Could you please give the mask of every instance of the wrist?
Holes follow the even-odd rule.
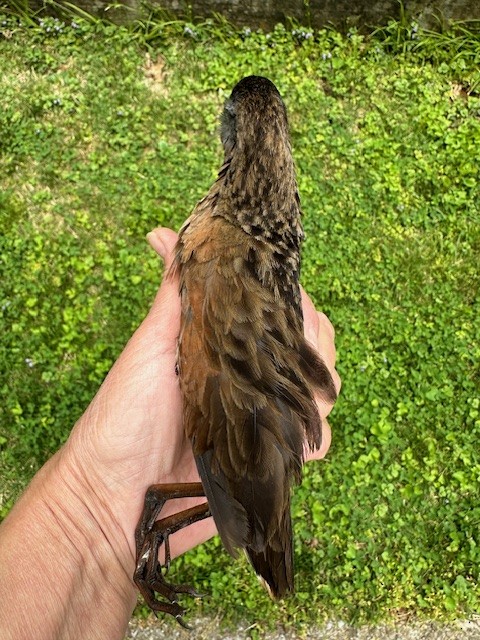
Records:
[[[3,606],[0,612],[0,636],[9,640],[24,637],[25,630],[35,620],[39,639],[102,638],[122,638],[136,600],[130,569],[96,513],[94,498],[88,488],[76,478],[70,467],[67,450],[62,449],[39,472],[2,526],[0,550],[0,597]]]
[[[97,479],[97,475],[94,471],[78,464],[68,443],[52,458],[51,481],[45,487],[46,493],[43,501],[49,505],[56,519],[59,531],[63,529],[68,536],[69,543],[83,554],[83,562],[88,561],[95,565],[95,575],[114,579],[113,586],[117,585],[122,590],[134,593],[132,578],[134,567],[134,560],[130,543],[119,524],[109,499],[108,493]]]

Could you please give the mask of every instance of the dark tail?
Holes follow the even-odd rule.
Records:
[[[284,520],[280,529],[274,539],[270,540],[262,551],[258,552],[249,547],[246,548],[246,554],[256,573],[262,581],[273,598],[279,598],[294,590],[293,546],[291,516],[289,506],[284,515]]]

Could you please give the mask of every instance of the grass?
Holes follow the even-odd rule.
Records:
[[[131,30],[67,15],[61,19],[0,15],[0,248],[2,333],[0,343],[2,403],[0,407],[0,514],[5,515],[21,489],[47,457],[63,442],[131,333],[146,312],[159,282],[158,261],[146,248],[144,234],[158,224],[178,228],[215,177],[221,157],[217,115],[237,79],[251,73],[267,75],[276,83],[288,106],[307,234],[302,276],[304,286],[337,327],[338,367],[345,387],[331,418],[335,438],[327,462],[309,466],[294,499],[297,595],[279,604],[271,603],[244,562],[232,562],[213,539],[175,564],[175,571],[213,597],[190,607],[191,613],[221,614],[229,624],[242,617],[260,634],[269,620],[299,628],[335,616],[359,623],[410,614],[438,618],[471,614],[479,609],[480,523],[479,492],[480,370],[479,276],[480,234],[479,170],[480,164],[480,43],[476,32],[461,24],[442,34],[426,33],[412,25],[393,23],[370,37],[279,26],[270,34],[246,30],[238,32],[226,24],[148,20]]]

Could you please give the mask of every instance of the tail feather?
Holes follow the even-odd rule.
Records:
[[[294,590],[293,546],[292,541],[291,520],[289,511],[285,513],[284,526],[275,539],[268,543],[264,549],[258,552],[248,547],[245,550],[247,557],[258,576],[273,598],[279,598]]]

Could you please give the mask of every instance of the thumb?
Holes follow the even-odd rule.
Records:
[[[147,239],[150,245],[163,260],[165,265],[163,281],[157,293],[152,306],[144,322],[150,328],[153,323],[161,337],[168,340],[172,338],[176,339],[178,335],[180,319],[180,305],[178,281],[178,277],[170,275],[169,271],[174,259],[174,250],[178,236],[173,230],[166,228],[157,228],[147,234]]]
[[[165,264],[165,270],[169,269],[173,260],[174,255],[173,251],[178,238],[178,235],[171,229],[159,227],[148,233],[146,237],[150,245],[163,260]]]

